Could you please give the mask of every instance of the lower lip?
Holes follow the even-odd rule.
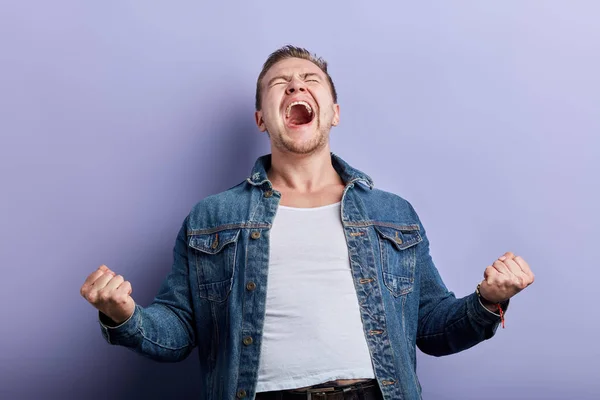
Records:
[[[299,125],[291,125],[286,122],[285,125],[288,129],[297,130],[307,127],[310,127],[314,122],[316,118],[312,117],[314,118],[309,122],[305,124]]]

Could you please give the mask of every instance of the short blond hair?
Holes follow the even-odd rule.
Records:
[[[264,77],[270,68],[278,62],[290,58],[298,58],[307,60],[312,62],[320,68],[324,72],[327,77],[329,85],[331,90],[334,103],[337,103],[337,93],[332,79],[327,70],[327,63],[323,58],[319,57],[303,48],[290,45],[286,45],[271,53],[263,65],[262,69],[257,79],[256,90],[255,107],[257,111],[261,109],[262,91],[261,82]]]

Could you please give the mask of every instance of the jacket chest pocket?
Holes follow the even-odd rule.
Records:
[[[379,246],[384,284],[395,297],[401,296],[411,292],[414,286],[416,262],[416,245],[422,241],[417,225],[411,225],[402,227],[393,227],[374,226],[379,236]]]
[[[232,229],[206,234],[194,235],[190,236],[188,244],[191,252],[191,257],[196,269],[198,282],[199,296],[212,301],[220,302],[226,300],[232,288],[238,243],[238,239],[240,235],[240,229]]]

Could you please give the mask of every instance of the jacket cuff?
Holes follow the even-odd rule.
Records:
[[[491,311],[484,306],[480,300],[476,293],[472,293],[468,298],[467,304],[468,310],[468,314],[480,324],[485,325],[495,325],[501,323],[501,318],[500,314]],[[502,310],[505,313],[508,307],[510,300],[501,303]]]
[[[138,332],[140,328],[141,318],[139,306],[136,304],[133,314],[125,321],[118,325],[114,325],[114,322],[107,316],[101,312],[99,312],[99,322],[103,336],[108,343],[113,344],[118,344],[121,339],[124,339],[134,335]]]

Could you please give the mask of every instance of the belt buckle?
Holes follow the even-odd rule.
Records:
[[[315,394],[322,394],[326,396],[329,392],[335,392],[336,388],[334,387],[323,387],[325,388],[309,389],[306,392],[307,397],[305,398],[308,400],[312,400],[312,395]]]

